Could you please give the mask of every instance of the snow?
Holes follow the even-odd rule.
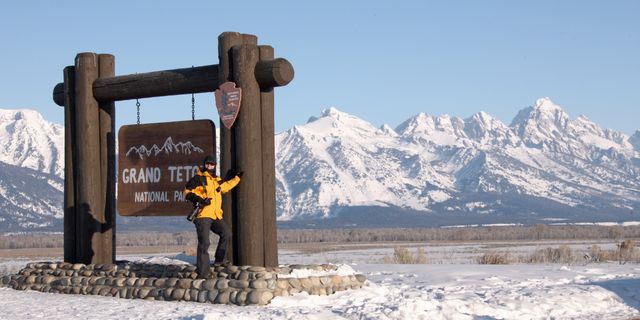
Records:
[[[37,111],[26,109],[12,110],[0,109],[0,143],[3,147],[0,151],[0,161],[14,165],[25,167],[52,174],[62,177],[64,172],[64,127],[59,124],[48,122]]]
[[[337,273],[348,274],[355,272],[364,274],[368,280],[363,289],[342,291],[329,296],[311,296],[305,293],[286,297],[275,297],[268,306],[240,306],[205,304],[190,302],[175,302],[119,299],[110,297],[55,294],[0,288],[0,307],[3,311],[2,319],[66,319],[70,318],[85,319],[188,319],[573,319],[628,319],[639,316],[640,298],[640,266],[633,264],[618,265],[609,263],[574,266],[556,264],[544,265],[505,265],[437,264],[408,265],[359,263],[376,253],[387,252],[391,249],[358,249],[308,254],[286,251],[280,253],[281,261],[292,263],[304,260],[308,263],[325,263],[328,255],[339,261]],[[145,257],[118,257],[153,263],[192,263],[192,257],[163,255]],[[26,262],[0,262],[4,268]]]
[[[428,196],[435,202],[443,202],[451,198],[451,196],[447,193],[443,191],[439,190],[433,190],[428,192]]]
[[[610,148],[619,148],[620,146],[619,144],[615,142],[599,136],[597,136],[593,134],[583,134],[585,135],[581,135],[579,139],[585,144],[594,146],[600,149],[606,150]]]
[[[314,276],[318,277],[335,275],[344,276],[354,275],[358,273],[350,266],[345,264],[340,264],[336,270],[322,271],[317,271],[309,269],[294,269],[291,273],[287,275],[279,276],[279,278],[300,278]]]

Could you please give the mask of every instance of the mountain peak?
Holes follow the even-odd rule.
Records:
[[[483,111],[481,111],[466,119],[465,122],[464,130],[467,136],[483,144],[497,144],[502,145],[504,142],[509,140],[510,130],[503,122],[495,118]]]
[[[391,128],[388,124],[384,123],[379,129],[381,132],[387,135],[394,136],[398,136],[398,135],[393,128]]]
[[[333,106],[328,108],[321,111],[319,116],[314,115],[310,117],[309,118],[306,123],[308,124],[311,123],[321,120],[325,118],[332,118],[338,120],[345,117],[346,116],[351,116],[339,110],[335,107],[333,107]]]
[[[64,171],[64,127],[47,121],[35,110],[24,109],[12,110],[0,109],[0,145],[4,146],[0,152],[0,161],[13,165],[30,168],[35,170],[57,175],[61,177]]]
[[[329,108],[322,110],[321,115],[321,117],[331,117],[338,118],[342,116],[346,115],[346,113],[340,111],[335,107],[333,106]]]
[[[31,120],[40,121],[44,120],[40,113],[34,110],[28,109],[15,109],[17,110],[0,109],[0,122],[10,121],[25,120]]]
[[[534,144],[538,144],[544,141],[551,141],[555,140],[559,137],[560,133],[565,131],[570,122],[569,115],[559,106],[554,103],[547,97],[537,99],[535,105],[521,110],[513,120],[511,126],[520,137]]]
[[[537,99],[534,108],[538,110],[545,111],[553,111],[562,110],[559,106],[554,103],[549,97],[544,97]]]
[[[420,112],[420,113],[408,119],[396,127],[395,131],[401,135],[412,135],[418,133],[426,133],[434,131],[435,127],[435,123],[433,118],[424,112]]]
[[[343,112],[334,107],[330,107],[330,108],[322,110],[319,117],[310,117],[306,124],[297,128],[297,132],[306,132],[315,135],[320,135],[335,131],[344,131],[359,132],[361,133],[366,132],[367,134],[374,133],[378,130],[367,121],[361,119],[356,116]]]
[[[471,116],[468,120],[485,124],[487,124],[491,123],[496,120],[496,119],[489,114],[483,111],[480,111]]]

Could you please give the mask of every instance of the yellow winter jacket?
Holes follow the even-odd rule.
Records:
[[[195,218],[210,218],[215,220],[223,218],[223,211],[221,207],[222,198],[221,195],[233,189],[240,181],[240,177],[236,176],[229,180],[222,182],[221,178],[217,176],[212,176],[208,171],[198,171],[196,175],[189,180],[183,192],[185,196],[185,199],[192,201],[197,198],[195,196],[203,199],[210,198],[211,202],[210,205],[205,206]]]

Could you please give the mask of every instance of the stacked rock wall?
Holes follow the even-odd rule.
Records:
[[[301,292],[306,292],[313,295],[328,295],[338,291],[361,288],[366,279],[363,275],[331,275],[337,268],[333,265],[295,265],[273,268],[246,266],[223,265],[213,267],[210,279],[196,279],[195,267],[191,265],[173,265],[121,262],[114,264],[94,265],[74,264],[59,262],[43,262],[41,263],[30,263],[17,274],[4,276],[0,280],[0,284],[19,290],[35,290],[43,292],[74,294],[87,294],[118,297],[120,298],[211,303],[243,305],[263,305],[268,303],[276,296],[286,296]],[[326,275],[295,278],[292,272],[297,270],[310,270]]]

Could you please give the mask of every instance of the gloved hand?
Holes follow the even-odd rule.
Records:
[[[240,171],[236,173],[236,176],[240,177],[241,178],[242,178],[243,172],[244,171]]]
[[[207,198],[203,200],[202,203],[205,207],[206,206],[211,204],[211,198]]]
[[[185,198],[186,200],[191,201],[194,206],[197,204],[202,204],[204,200],[204,199],[200,197],[193,193],[189,193]]]

